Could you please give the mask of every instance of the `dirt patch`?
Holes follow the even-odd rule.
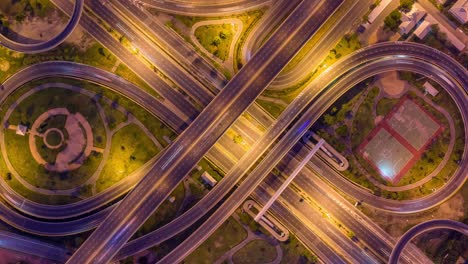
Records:
[[[386,95],[386,97],[397,98],[395,97],[400,97],[402,93],[406,91],[408,87],[407,81],[403,81],[398,78],[398,74],[395,70],[390,72],[380,74],[376,77],[379,79],[375,82],[375,85],[379,87]]]
[[[62,31],[68,22],[69,18],[64,16],[57,9],[51,13],[51,15],[44,18],[34,17],[26,20],[21,23],[13,22],[11,25],[11,30],[17,33],[12,35],[13,40],[28,43],[35,43],[48,40],[52,38]],[[74,44],[82,51],[84,51],[91,47],[96,41],[78,25],[69,37],[64,41],[67,43]]]
[[[45,18],[34,17],[27,19],[20,23],[15,21],[11,23],[10,27],[12,31],[17,33],[19,36],[12,35],[12,39],[23,42],[27,41],[31,43],[48,40],[56,35],[63,30],[68,20],[61,16],[60,11],[54,10],[50,15]]]

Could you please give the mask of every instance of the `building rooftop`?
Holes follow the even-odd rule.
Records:
[[[468,0],[459,0],[452,6],[453,7],[449,10],[452,15],[463,24],[468,22]]]

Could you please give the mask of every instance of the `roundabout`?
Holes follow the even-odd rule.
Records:
[[[36,86],[19,96],[8,108],[3,118],[4,129],[0,135],[4,138],[1,148],[6,166],[15,179],[31,191],[47,195],[65,195],[76,196],[77,191],[84,185],[92,183],[94,175],[101,168],[106,161],[109,150],[106,138],[111,136],[106,122],[104,121],[106,117],[101,105],[92,100],[93,93],[75,86],[59,83],[53,83]],[[19,128],[28,128],[24,133],[18,133]]]
[[[29,146],[36,162],[45,166],[48,171],[64,172],[78,169],[85,161],[91,153],[93,148],[98,152],[103,152],[103,150],[98,148],[94,148],[93,139],[93,133],[90,125],[86,119],[79,113],[72,114],[65,108],[56,108],[48,110],[37,118],[32,125],[29,140]],[[39,126],[47,125],[47,120],[60,115],[67,117],[64,125],[65,131],[55,128],[49,128],[42,134],[38,133]],[[48,149],[55,150],[61,148],[61,151],[56,154],[55,159],[50,162],[45,161],[37,149],[36,138],[42,138],[42,142]],[[64,142],[64,132],[69,136],[68,140]]]
[[[0,136],[4,139],[0,145],[2,153],[3,170],[12,176],[7,177],[6,182],[15,192],[32,202],[43,204],[66,204],[75,203],[107,188],[114,183],[127,176],[150,159],[161,145],[147,128],[125,108],[117,104],[115,99],[110,99],[95,91],[68,82],[39,82],[38,85],[31,84],[29,89],[20,89],[8,97],[3,103],[5,109],[2,121],[4,125],[0,131]],[[122,166],[122,158],[130,159],[128,166]],[[148,147],[147,153],[141,149],[143,145]],[[119,149],[114,145],[120,144]]]

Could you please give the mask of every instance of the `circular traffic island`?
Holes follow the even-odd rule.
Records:
[[[11,196],[6,197],[11,204],[17,204],[19,200],[26,202],[25,206],[35,207],[35,203],[52,205],[73,203],[90,197],[109,188],[115,187],[124,181],[136,181],[141,174],[140,169],[147,163],[167,144],[163,137],[175,138],[173,132],[154,116],[129,99],[104,87],[92,83],[61,78],[48,78],[28,83],[11,92],[1,103],[0,110],[3,125],[0,129],[0,172],[3,182],[2,186],[11,189]]]
[[[2,133],[3,139],[1,146],[5,165],[17,181],[29,189],[43,194],[66,193],[72,195],[94,174],[103,160],[103,153],[106,147],[106,129],[101,107],[92,97],[95,94],[75,86],[61,84],[49,84],[37,86],[22,94],[17,95],[13,104],[9,104],[3,119],[4,124]]]

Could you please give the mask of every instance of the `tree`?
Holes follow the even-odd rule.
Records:
[[[234,143],[238,144],[243,142],[243,139],[241,135],[235,135],[233,139]]]
[[[336,123],[336,119],[335,116],[329,114],[325,114],[324,117],[324,121],[326,125],[330,126],[335,124]]]
[[[396,31],[400,23],[401,23],[401,13],[397,10],[393,10],[384,20],[385,28],[389,29],[389,30],[397,32]]]
[[[103,56],[106,56],[103,48],[101,47],[99,47],[98,50],[99,54]]]
[[[405,11],[403,12],[407,12],[411,10],[414,3],[414,0],[400,0],[400,10]]]

